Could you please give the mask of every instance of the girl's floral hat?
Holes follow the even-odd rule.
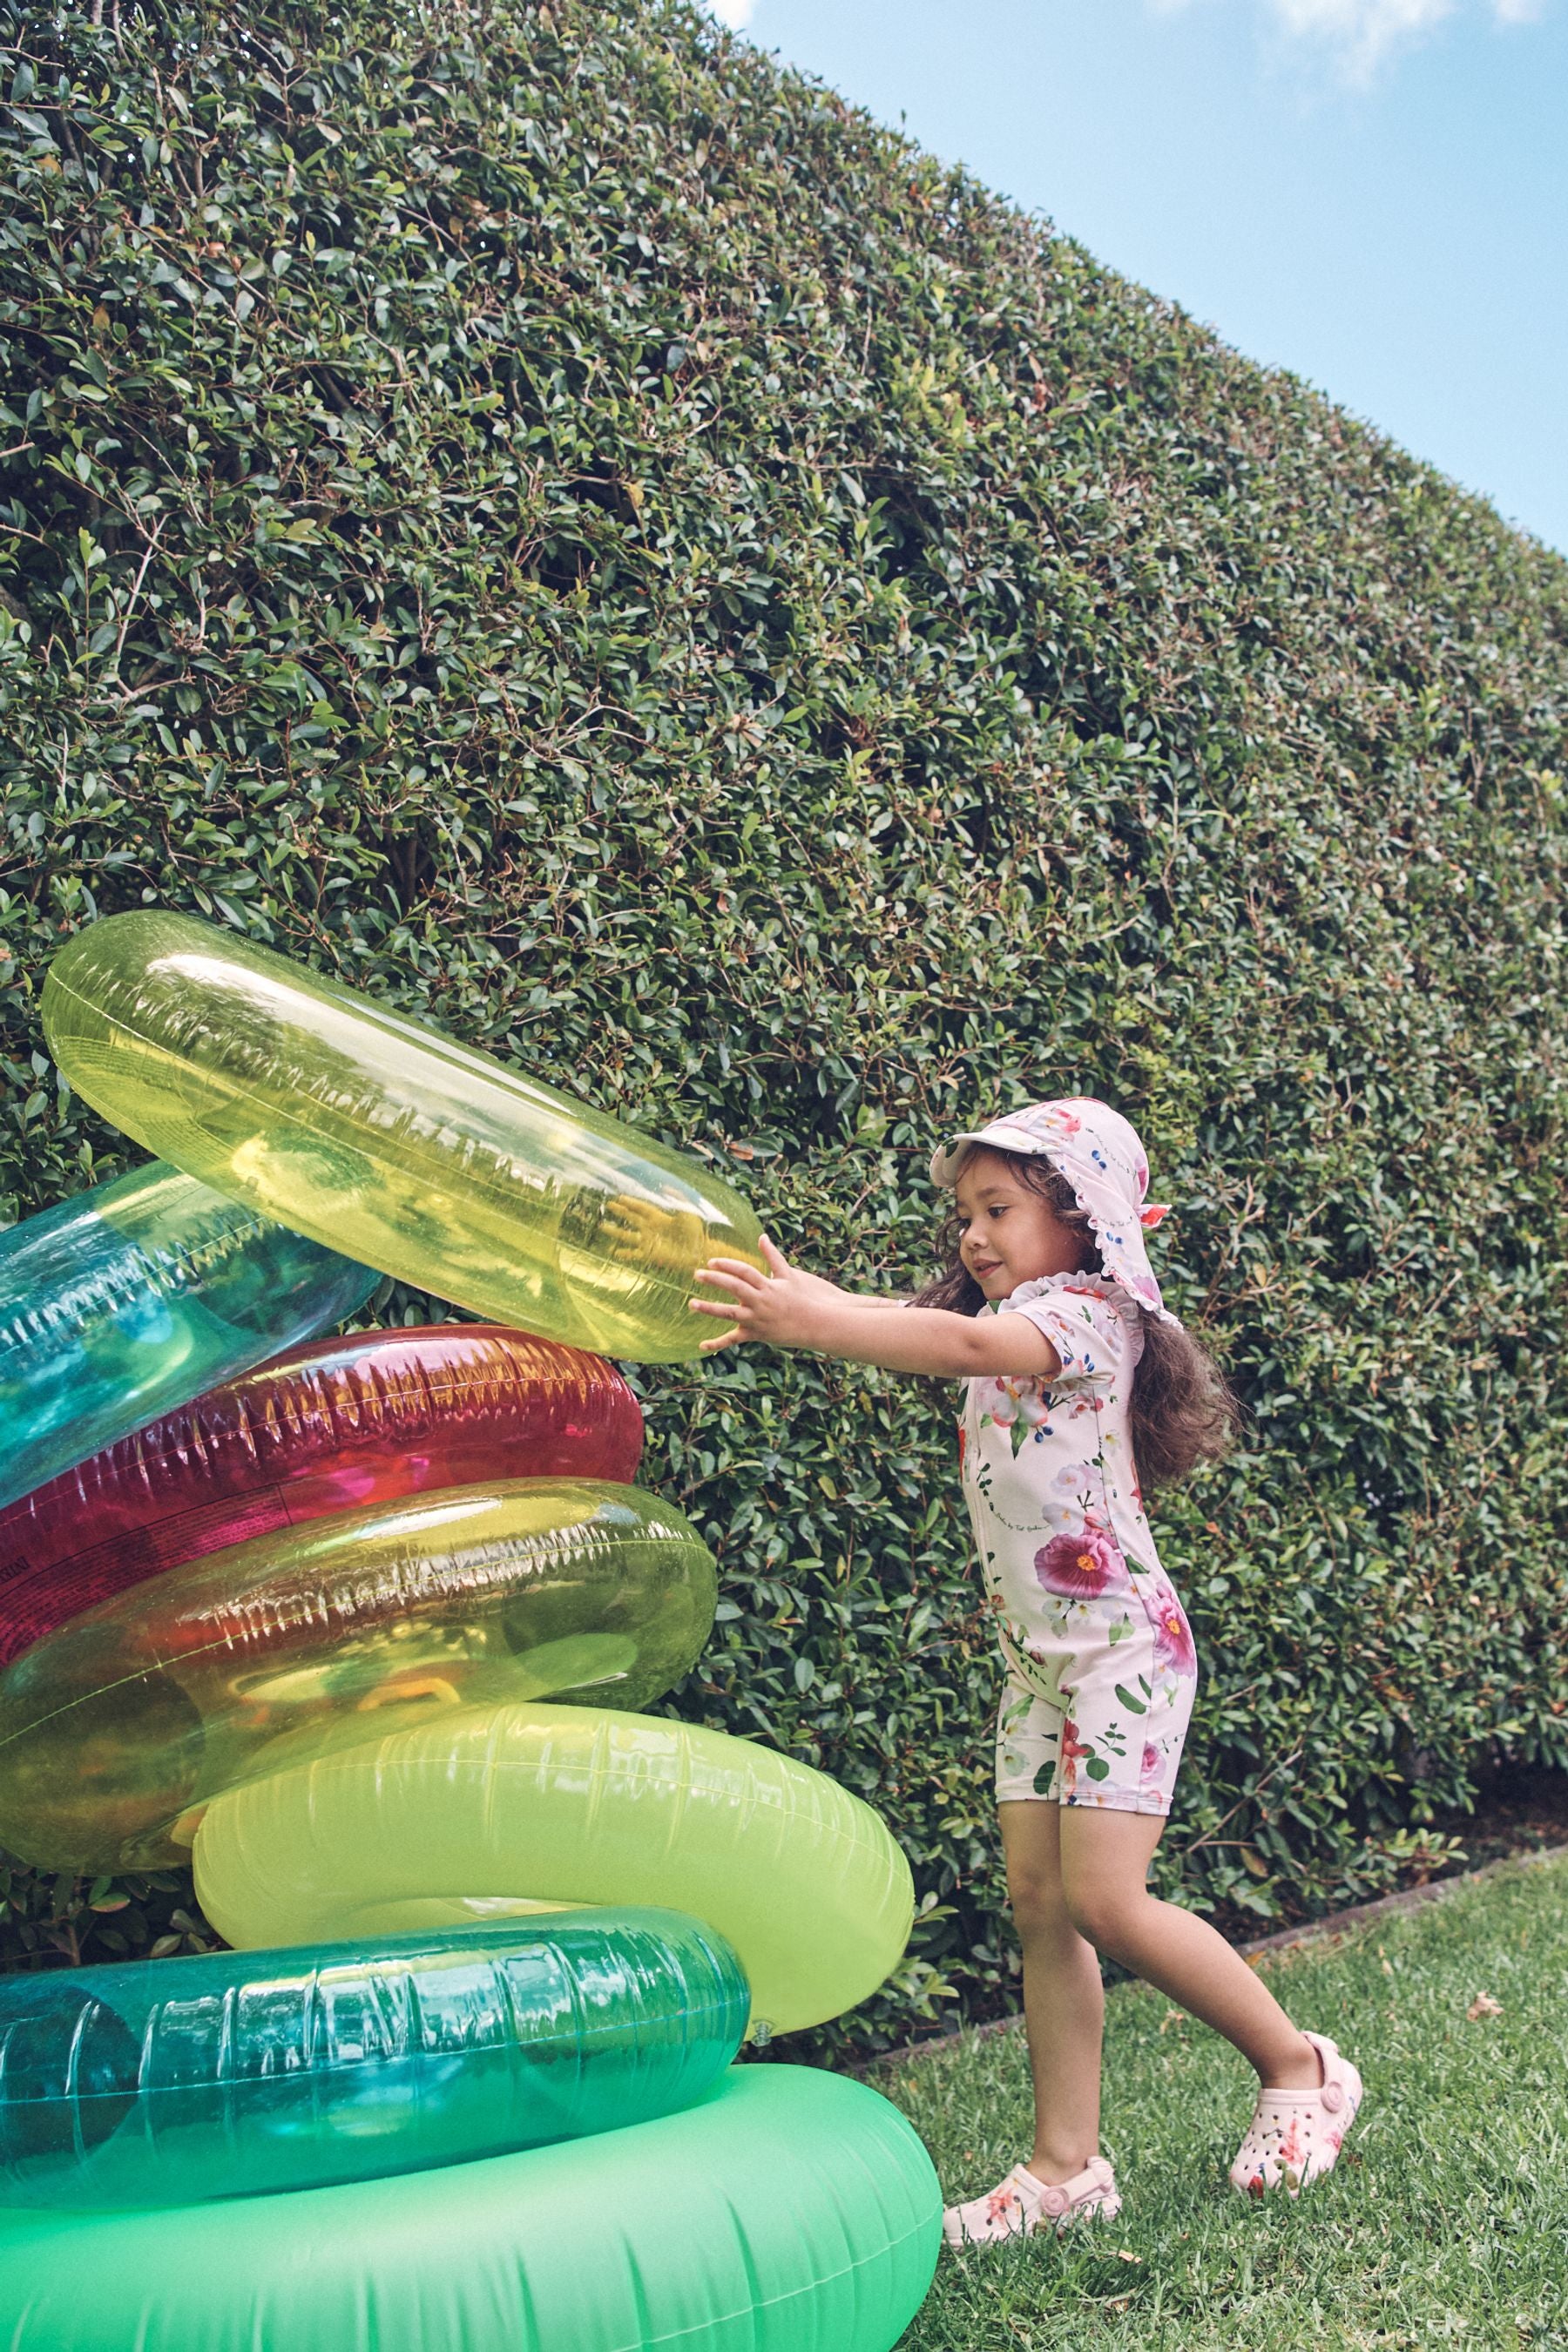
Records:
[[[953,1187],[967,1152],[977,1146],[1024,1155],[1043,1156],[1068,1180],[1094,1232],[1105,1275],[1124,1285],[1145,1310],[1181,1328],[1179,1318],[1165,1307],[1146,1253],[1142,1232],[1159,1224],[1170,1205],[1145,1201],[1149,1166],[1135,1129],[1120,1112],[1095,1097],[1070,1097],[1038,1103],[1003,1115],[981,1129],[963,1133],[933,1154],[930,1168],[933,1182],[944,1190]]]

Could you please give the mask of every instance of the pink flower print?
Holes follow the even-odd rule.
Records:
[[[1030,1433],[1047,1423],[1050,1406],[1039,1384],[1027,1375],[1013,1379],[999,1379],[988,1383],[982,1419],[1007,1432],[1015,1457],[1027,1440]]]
[[[1156,1658],[1180,1676],[1196,1675],[1195,1651],[1189,1625],[1173,1591],[1166,1585],[1157,1591],[1149,1604],[1154,1634]]]
[[[1307,2151],[1302,2140],[1301,2121],[1299,2115],[1292,2115],[1288,2122],[1278,2150],[1278,2160],[1283,2169],[1295,2172],[1299,2175],[1306,2161]]]
[[[1063,1496],[1075,1496],[1094,1486],[1097,1475],[1095,1465],[1087,1462],[1078,1462],[1065,1466],[1058,1472],[1052,1483],[1051,1492]]]
[[[1076,1790],[1079,1759],[1087,1759],[1092,1754],[1092,1749],[1079,1739],[1076,1724],[1068,1718],[1064,1718],[1059,1742],[1058,1768],[1059,1782],[1063,1797],[1068,1797]]]
[[[1021,2202],[1016,2191],[999,2189],[988,2195],[986,2202],[986,2218],[988,2222],[994,2223],[1011,2217],[1016,2207],[1021,2210]]]
[[[1161,1765],[1161,1751],[1154,1743],[1146,1741],[1143,1746],[1141,1770],[1141,1780],[1145,1783],[1155,1781],[1159,1779]]]
[[[1093,1598],[1108,1591],[1125,1587],[1130,1581],[1125,1560],[1113,1538],[1100,1528],[1086,1526],[1077,1532],[1058,1535],[1035,1553],[1036,1576],[1045,1591],[1076,1601]]]
[[[1017,1418],[1019,1407],[1017,1389],[1004,1381],[996,1381],[990,1384],[986,1401],[986,1411],[990,1419],[998,1426],[1009,1427]]]

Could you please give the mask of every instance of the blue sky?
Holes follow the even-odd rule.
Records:
[[[1514,523],[1568,552],[1568,0],[709,0],[717,16],[890,123],[1051,220],[1110,266],[1178,302],[1253,358],[1289,368],[1496,505]]]

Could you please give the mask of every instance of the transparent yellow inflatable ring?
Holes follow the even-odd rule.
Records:
[[[156,1867],[184,1859],[202,1804],[226,1788],[426,1718],[510,1700],[553,1695],[641,1707],[679,1681],[699,1656],[713,1622],[717,1583],[712,1556],[678,1508],[637,1487],[587,1480],[519,1479],[405,1497],[279,1529],[165,1571],[68,1622],[0,1674],[0,1843],[35,1865],[74,1870]]]
[[[752,2023],[784,2032],[823,2022],[865,2000],[900,1961],[912,1921],[913,1892],[907,1859],[875,1811],[824,1774],[752,1741],[673,1721],[597,1708],[529,1703],[466,1710],[236,1789],[208,1807],[194,1841],[197,1895],[217,1932],[241,1949],[492,1921],[525,1901],[665,1905],[707,1923],[733,1945],[752,1986]]]
[[[56,956],[43,987],[42,1023],[56,1062],[84,1098],[123,1130],[220,1192],[329,1246],[435,1295],[541,1336],[613,1357],[663,1362],[694,1359],[714,1322],[690,1313],[695,1270],[717,1251],[760,1264],[758,1223],[737,1194],[684,1156],[267,949],[181,914],[151,909],[112,916],[89,927]]]

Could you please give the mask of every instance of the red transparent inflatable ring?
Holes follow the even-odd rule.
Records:
[[[7,1663],[71,1618],[156,1573],[292,1524],[431,1490],[525,1476],[630,1483],[639,1463],[644,1428],[637,1397],[605,1360],[512,1329],[484,1324],[452,1324],[354,1334],[298,1346],[105,1448],[0,1511],[0,1665]]]

